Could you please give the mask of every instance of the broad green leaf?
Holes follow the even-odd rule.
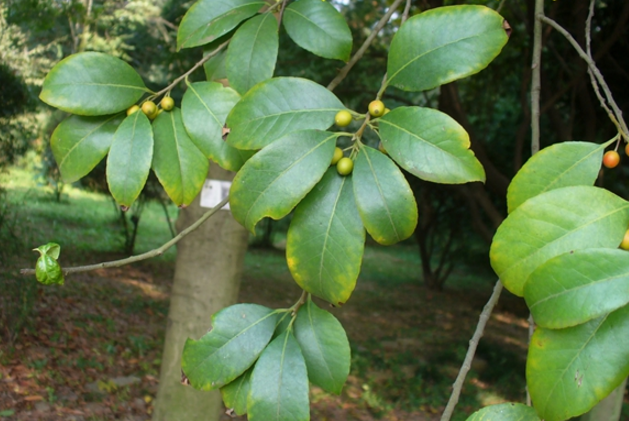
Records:
[[[247,399],[250,388],[250,379],[253,368],[253,366],[241,375],[235,380],[220,389],[223,400],[226,407],[233,410],[236,415],[244,415],[247,411]]]
[[[246,162],[233,181],[230,193],[230,207],[234,218],[252,233],[258,221],[267,216],[277,220],[287,215],[304,197],[321,178],[331,162],[338,134],[329,132],[314,130],[304,130],[288,134],[262,150]]]
[[[242,94],[246,93],[249,89],[258,83],[271,78],[274,72],[279,46],[278,23],[274,15],[270,13],[266,13],[251,19],[241,26],[236,32],[230,43],[227,53],[225,66],[229,82],[232,87]]]
[[[210,82],[196,82],[189,85],[183,97],[181,111],[185,127],[195,145],[209,158],[218,163],[221,167],[231,171],[238,171],[247,159],[252,155],[252,151],[241,151],[227,144],[223,139],[223,128],[227,115],[240,98],[237,92],[230,88],[223,87],[220,83]]]
[[[531,340],[526,369],[527,385],[535,408],[540,417],[547,421],[563,421],[586,412],[615,389],[629,374],[629,305],[614,312],[578,326],[559,330],[551,330],[538,327]]]
[[[36,279],[41,283],[47,285],[55,284],[62,285],[64,284],[64,277],[61,268],[56,259],[47,254],[41,254],[36,263]]]
[[[296,318],[294,328],[295,336],[304,356],[310,381],[328,392],[340,394],[349,373],[351,355],[350,348],[346,333],[339,321],[330,313],[317,307],[312,300],[308,300],[300,309]]]
[[[530,276],[524,287],[524,296],[537,325],[552,329],[558,329],[578,325],[627,305],[629,301],[629,253],[623,250],[606,248],[604,249],[589,248],[560,255],[546,262],[535,270]]]
[[[391,43],[387,66],[388,84],[407,91],[424,91],[465,77],[477,73],[486,67],[500,52],[508,39],[504,18],[490,8],[476,5],[459,5],[432,9],[412,17],[405,22],[395,35]]]
[[[145,86],[139,74],[128,64],[120,59],[103,53],[93,52],[85,52],[72,55],[62,60],[54,66],[45,78],[40,96],[41,100],[49,105],[77,115],[94,116],[113,114],[125,110],[141,98],[144,93],[150,92]]]
[[[192,386],[201,390],[211,390],[220,388],[232,382],[252,366],[260,354],[264,350],[272,336],[278,316],[274,311],[264,306],[253,304],[236,304],[220,311],[212,316],[212,329],[198,340],[188,339],[184,347],[182,359],[182,369],[190,381]]]
[[[269,79],[257,85],[251,89],[233,109],[227,118],[227,126],[232,130],[226,141],[238,149],[260,149],[286,134],[299,130],[314,129],[325,130],[333,124],[336,113],[345,108],[335,95],[320,85],[306,79],[287,77]]]
[[[377,120],[379,122],[380,136],[387,153],[404,169],[424,180],[438,183],[451,184],[456,184],[474,181],[485,181],[484,169],[471,150],[469,136],[462,126],[449,116],[435,109],[416,107],[398,107]]]
[[[472,414],[466,421],[541,421],[533,407],[518,403],[502,403],[504,404],[490,405]]]
[[[197,148],[188,135],[184,127],[180,109],[176,108],[169,112],[163,112],[154,120],[153,124],[155,143],[152,167],[161,184],[172,201],[178,206],[188,206],[200,191],[206,178],[209,166],[209,162],[202,152]]]
[[[135,112],[126,118],[118,128],[114,136],[108,156],[106,173],[109,190],[117,203],[125,208],[129,208],[142,191],[148,177],[152,162],[154,142],[151,124],[147,116],[142,112]]]
[[[528,199],[546,191],[562,187],[577,185],[594,185],[600,169],[605,146],[589,142],[564,142],[552,145],[533,155],[518,172],[510,183],[507,194],[508,211],[511,212]]]
[[[299,0],[289,4],[284,13],[283,24],[288,34],[296,44],[318,56],[331,59],[338,59],[347,62],[350,57],[352,46],[352,35],[345,18],[339,13],[333,5],[325,1],[317,0]]]
[[[239,23],[257,13],[266,3],[260,0],[199,0],[191,7],[184,16],[179,27],[177,37],[177,49],[189,48],[207,44],[227,33],[237,26]]]
[[[247,405],[248,421],[306,421],[310,419],[308,374],[302,353],[298,344],[290,330],[287,330],[271,342],[261,355],[254,368],[251,378],[251,386]]]
[[[417,206],[413,193],[406,179],[399,169],[387,156],[372,148],[366,146],[361,148],[355,162],[355,167],[353,171],[353,186],[357,207],[366,230],[379,243],[385,245],[391,245],[410,237],[413,233],[417,224],[418,217]]]
[[[78,180],[87,174],[107,155],[116,130],[123,119],[122,114],[108,116],[96,117],[71,116],[60,123],[54,131],[50,140],[51,148],[64,182],[71,183]]]
[[[203,66],[207,81],[216,81],[227,78],[225,67],[226,51],[222,50],[212,57],[205,62]]]
[[[347,301],[355,287],[360,270],[364,250],[365,232],[355,203],[351,176],[343,177],[339,176],[334,166],[327,170],[324,176],[297,207],[288,230],[286,252],[288,266],[296,282],[303,289],[336,305],[341,305]]]
[[[60,245],[56,243],[51,242],[34,249],[32,250],[37,251],[42,255],[46,255],[51,257],[55,260],[59,258],[60,254]]]
[[[525,283],[533,271],[543,263],[558,255],[575,250],[600,247],[615,248],[619,245],[629,224],[629,203],[606,190],[588,186],[571,186],[549,191],[528,200],[511,213],[498,229],[490,249],[490,260],[493,268],[507,289],[515,295],[523,296]]]

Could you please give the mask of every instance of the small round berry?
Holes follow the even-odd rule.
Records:
[[[353,161],[350,158],[344,157],[338,161],[337,165],[337,171],[340,175],[344,176],[348,175],[352,172],[354,165]]]
[[[352,116],[350,112],[346,110],[341,110],[336,114],[335,119],[335,124],[340,127],[344,127],[348,126],[351,122],[352,120]]]
[[[628,157],[629,155],[629,142],[625,147],[625,152]]]
[[[620,157],[617,151],[612,150],[606,152],[603,157],[603,165],[606,167],[611,169],[617,167],[620,161]]]
[[[385,106],[383,102],[379,100],[374,100],[369,104],[368,109],[371,116],[375,117],[379,117],[385,114]]]
[[[629,230],[627,230],[624,235],[624,237],[619,247],[624,250],[629,250]]]
[[[173,109],[175,104],[175,103],[172,97],[167,96],[162,99],[160,103],[162,109],[166,111],[169,111]]]
[[[137,105],[132,105],[134,106],[129,107],[126,112],[127,116],[128,116],[138,111],[141,108]]]
[[[334,151],[334,154],[331,163],[331,165],[336,165],[341,158],[343,158],[343,152],[340,147],[336,147]]]
[[[151,118],[152,114],[156,116],[157,108],[156,104],[152,101],[147,101],[143,103],[141,107],[144,114]]]

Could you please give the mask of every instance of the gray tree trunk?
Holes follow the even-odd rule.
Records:
[[[202,392],[181,384],[181,357],[184,344],[187,338],[198,339],[210,329],[211,315],[219,310],[236,302],[238,294],[247,244],[248,235],[245,229],[235,221],[229,211],[221,210],[215,214],[195,231],[178,243],[176,265],[166,332],[165,344],[162,359],[159,389],[154,409],[153,421],[175,421],[179,420],[218,421],[223,407],[219,391]],[[189,207],[181,211],[177,223],[177,229],[180,231],[190,225],[209,209],[200,207],[200,196]],[[215,165],[211,165],[210,179],[231,180],[234,174],[224,170]]]
[[[579,421],[619,421],[621,416],[623,400],[627,379],[623,383],[612,392],[609,396],[604,399],[587,413],[583,415],[579,419]]]

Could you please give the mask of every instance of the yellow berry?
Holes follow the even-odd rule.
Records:
[[[331,165],[336,165],[341,158],[343,158],[343,151],[338,147],[336,147],[334,151],[334,154],[331,163]]]
[[[352,160],[350,158],[344,157],[340,159],[336,165],[338,173],[343,176],[349,175],[352,172],[354,164]]]
[[[173,98],[171,97],[165,97],[161,100],[160,104],[162,109],[166,111],[169,111],[173,109],[175,104]]]
[[[150,119],[152,115],[156,116],[157,108],[156,104],[152,101],[147,101],[143,103],[141,108],[145,115],[147,115]]]
[[[132,105],[134,106],[129,107],[126,112],[127,116],[128,116],[134,113],[140,109],[141,108],[137,105]]]
[[[627,230],[624,235],[624,237],[620,245],[620,248],[624,250],[629,250],[629,230]]]
[[[340,127],[344,127],[348,126],[351,122],[352,120],[352,116],[350,112],[346,110],[341,110],[336,114],[335,119],[335,124]]]
[[[371,116],[375,117],[379,117],[385,114],[385,106],[383,102],[379,100],[374,100],[369,104],[368,109]]]

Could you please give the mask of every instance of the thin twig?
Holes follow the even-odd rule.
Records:
[[[488,301],[484,307],[479,319],[474,335],[470,341],[468,350],[466,356],[453,386],[453,391],[440,421],[449,421],[453,414],[455,408],[458,402],[465,379],[470,369],[479,342],[484,332],[485,327],[496,304],[500,296],[503,287],[501,281],[498,280]]]
[[[507,0],[502,0],[496,10],[497,13],[501,13],[500,12],[504,6],[506,1]]]
[[[230,40],[227,40],[216,48],[215,50],[205,56],[200,60],[190,69],[186,72],[174,80],[171,84],[159,91],[152,95],[152,97],[157,97],[173,89],[176,85],[187,77],[200,67],[211,58],[217,54],[229,44]]]
[[[396,0],[390,7],[386,14],[382,17],[366,40],[344,67],[340,70],[338,75],[333,79],[327,87],[328,90],[333,91],[345,78],[353,66],[360,60],[379,32],[386,24],[397,8],[404,0]]]
[[[401,18],[401,24],[400,26],[404,24],[408,18],[409,16],[412,3],[412,0],[407,0],[406,5]]]
[[[138,255],[123,259],[84,266],[71,267],[67,268],[62,268],[64,275],[74,273],[85,272],[103,268],[118,267],[144,260],[161,255],[167,250],[196,229],[225,205],[229,202],[229,195],[217,205],[205,213],[195,222],[172,239],[161,246],[148,252]],[[31,275],[35,274],[35,269],[23,269],[19,272],[24,275]]]
[[[541,63],[542,41],[542,25],[540,19],[535,19],[534,24],[534,39],[532,63],[531,107],[531,128],[532,132],[531,145],[531,151],[533,155],[538,152],[540,148],[540,114],[541,78]],[[535,7],[535,16],[543,15],[543,0],[536,0]]]
[[[603,90],[606,98],[613,111],[613,113],[609,116],[613,123],[624,138],[629,142],[629,129],[622,115],[622,112],[616,103],[606,82],[593,60],[588,55],[581,47],[571,34],[555,21],[542,14],[537,14],[538,19],[552,27],[565,37],[577,52],[582,59],[587,63],[589,69],[594,75],[598,83]]]

